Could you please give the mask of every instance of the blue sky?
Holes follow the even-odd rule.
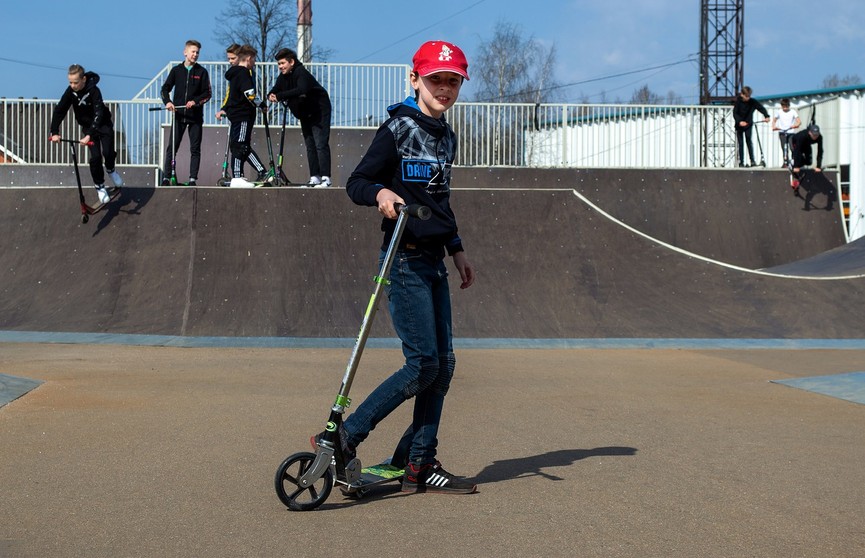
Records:
[[[452,40],[466,51],[470,63],[479,43],[491,36],[497,20],[513,23],[545,45],[554,45],[558,51],[556,77],[561,84],[575,84],[561,91],[565,101],[578,102],[586,97],[592,102],[626,100],[643,84],[662,96],[670,90],[691,104],[698,101],[698,72],[696,59],[699,48],[699,0],[542,0],[531,2],[508,0],[440,0],[436,2],[313,0],[313,36],[316,44],[331,51],[330,62],[409,63],[415,48],[425,40],[437,38]],[[132,98],[168,61],[180,59],[185,39],[194,37],[203,43],[202,60],[222,60],[225,45],[215,42],[216,15],[228,4],[222,1],[178,3],[174,1],[125,2],[89,0],[85,3],[36,1],[7,3],[0,25],[0,71],[0,97],[58,98],[64,89],[68,64],[79,63],[101,74],[103,95],[110,100]],[[745,83],[753,87],[756,96],[818,89],[829,74],[865,76],[865,18],[858,0],[745,0]],[[638,71],[668,65],[665,69]]]

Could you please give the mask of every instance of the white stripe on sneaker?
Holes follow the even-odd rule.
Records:
[[[426,484],[435,486],[440,488],[445,486],[449,482],[448,478],[438,474],[434,473],[426,480]]]

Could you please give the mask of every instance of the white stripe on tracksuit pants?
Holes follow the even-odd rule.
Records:
[[[242,120],[237,122],[231,122],[231,127],[230,140],[231,144],[245,144],[249,146],[249,152],[245,159],[254,167],[259,174],[263,173],[266,170],[255,152],[250,146],[253,127],[251,121]],[[232,148],[231,153],[231,161],[232,177],[236,178],[244,176],[243,171],[244,160],[237,157]]]

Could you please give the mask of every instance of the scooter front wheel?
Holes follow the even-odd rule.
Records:
[[[327,499],[333,487],[333,473],[330,466],[321,477],[308,486],[304,487],[300,485],[300,479],[314,463],[316,457],[314,453],[308,452],[294,453],[285,459],[276,471],[275,480],[275,490],[280,500],[292,511],[307,511],[315,509]]]

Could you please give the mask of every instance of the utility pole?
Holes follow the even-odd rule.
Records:
[[[311,61],[312,51],[312,0],[297,0],[297,52],[298,58],[301,63],[306,64]]]

